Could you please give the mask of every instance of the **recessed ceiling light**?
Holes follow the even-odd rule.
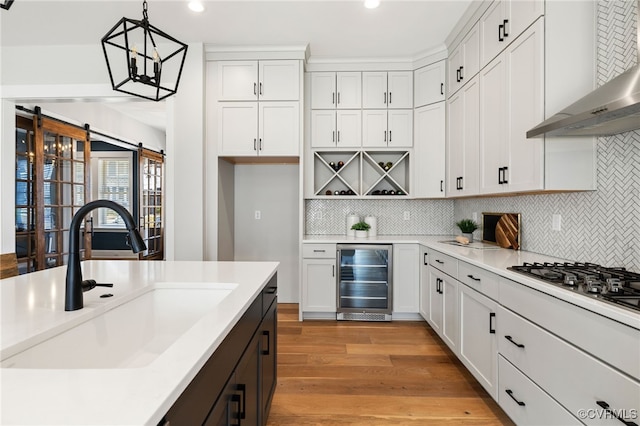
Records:
[[[198,0],[191,0],[188,5],[189,9],[195,12],[197,12],[199,13],[204,11],[204,6],[202,2]]]
[[[364,3],[365,7],[369,9],[373,9],[377,8],[380,4],[380,0],[365,0]]]

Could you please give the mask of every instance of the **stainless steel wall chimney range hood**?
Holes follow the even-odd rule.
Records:
[[[638,38],[638,64],[582,98],[527,132],[527,138],[546,136],[607,136],[638,129],[640,129],[640,0],[638,0],[638,22],[637,26]]]

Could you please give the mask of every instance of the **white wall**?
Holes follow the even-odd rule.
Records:
[[[195,43],[189,45],[178,93],[168,100],[168,116],[174,118],[169,120],[167,128],[166,184],[167,188],[166,199],[166,260],[204,260],[204,245],[205,227],[204,207],[205,187],[204,183],[205,151],[205,136],[204,105],[205,99],[204,52],[202,43]]]
[[[299,299],[299,225],[299,166],[295,164],[253,164],[251,165],[235,165],[235,195],[234,212],[235,224],[234,228],[235,252],[235,261],[280,261],[278,272],[278,301],[284,303],[297,303]],[[255,219],[255,211],[260,211],[261,219]]]
[[[9,101],[0,100],[0,192],[2,195],[0,199],[0,253],[10,253],[15,252],[15,108],[13,103]]]

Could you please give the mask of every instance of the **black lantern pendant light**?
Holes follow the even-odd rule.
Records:
[[[102,39],[102,45],[106,60],[113,89],[128,94],[155,101],[161,100],[176,93],[187,51],[187,45],[160,30],[149,23],[147,12],[147,0],[143,4],[143,20],[137,20],[122,18]]]
[[[0,0],[0,8],[8,10],[11,6],[14,1],[15,0]]]

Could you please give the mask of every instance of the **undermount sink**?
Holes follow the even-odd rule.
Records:
[[[151,363],[205,315],[213,310],[236,288],[238,284],[214,283],[159,283],[143,294],[36,345],[4,360],[0,364],[1,368],[46,369],[89,369],[134,368],[143,367]]]

